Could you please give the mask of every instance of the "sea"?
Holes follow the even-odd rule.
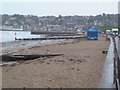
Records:
[[[23,47],[28,46],[32,46],[32,45],[40,43],[40,44],[44,43],[51,42],[51,40],[15,40],[15,38],[40,38],[45,37],[47,36],[42,34],[40,35],[35,35],[30,33],[32,32],[28,31],[0,31],[0,50],[4,50],[14,48]]]

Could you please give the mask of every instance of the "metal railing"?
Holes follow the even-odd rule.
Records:
[[[112,83],[116,84],[117,90],[120,90],[120,60],[118,50],[118,46],[117,48],[118,44],[117,46],[118,43],[116,43],[115,38],[115,36],[112,36],[114,44],[114,82]]]

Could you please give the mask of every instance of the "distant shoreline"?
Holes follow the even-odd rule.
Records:
[[[26,30],[1,30],[0,28],[0,31],[27,31],[31,32],[32,31]]]

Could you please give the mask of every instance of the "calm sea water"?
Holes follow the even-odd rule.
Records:
[[[0,31],[0,47],[1,45],[0,50],[5,49],[15,48],[18,47],[31,45],[39,43],[45,43],[50,41],[40,40],[27,40],[29,41],[19,40],[21,41],[17,40],[15,42],[15,37],[18,38],[34,38],[45,37],[45,35],[34,35],[30,33],[32,32],[26,31]]]
[[[15,41],[15,37],[20,38],[31,38],[44,37],[44,35],[34,35],[30,33],[32,32],[28,31],[0,31],[0,33],[2,37],[0,37],[0,42],[6,42]]]

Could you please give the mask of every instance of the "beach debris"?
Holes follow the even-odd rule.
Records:
[[[49,62],[46,64],[51,64]]]
[[[23,90],[27,89],[25,88],[27,87],[23,87]]]
[[[58,59],[60,60],[56,60],[59,62],[66,62],[64,60]]]
[[[58,63],[59,62],[66,62],[64,60],[60,59],[56,60],[53,61]]]
[[[85,58],[89,58],[91,56],[84,56]]]
[[[79,59],[79,60],[76,61],[81,62],[83,61]]]
[[[79,59],[76,61],[81,62],[85,61],[85,59]]]
[[[68,61],[74,61],[74,59],[72,58]]]
[[[80,63],[85,61],[84,57],[83,59],[80,59],[70,58],[69,61],[74,63],[79,62],[80,62]]]
[[[65,55],[62,56],[65,57]]]
[[[75,69],[73,67],[70,69]]]
[[[40,61],[40,63],[44,63],[46,61]]]
[[[107,54],[109,52],[107,51],[102,51],[103,54]]]
[[[51,50],[45,50],[49,52]]]
[[[52,61],[54,60],[49,60]]]
[[[61,88],[58,90],[62,90],[62,86]]]
[[[0,58],[2,58],[2,61],[18,61],[31,60],[43,57],[46,57],[59,56],[64,54],[46,54],[44,55],[0,55]]]
[[[49,85],[48,90],[50,90],[50,86]]]

